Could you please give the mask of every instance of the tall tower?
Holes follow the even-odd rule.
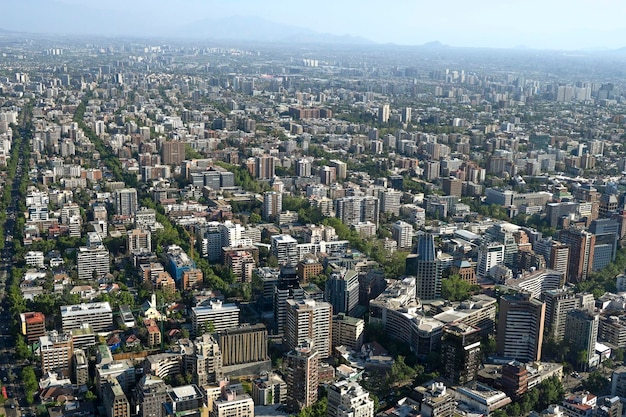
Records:
[[[312,348],[310,344],[306,343],[297,347],[287,354],[286,360],[287,372],[287,404],[295,411],[310,406],[316,402],[318,398],[318,384],[319,380],[318,376],[319,356],[318,352]]]
[[[519,293],[514,295],[503,295],[500,299],[500,307],[498,319],[497,342],[497,349],[498,355],[509,358],[513,358],[521,362],[532,362],[541,360],[545,313],[545,304],[526,293]]]
[[[444,369],[443,376],[455,384],[462,385],[473,380],[475,378],[481,362],[481,350],[480,346],[481,336],[481,329],[461,322],[444,327],[441,348]]]
[[[389,121],[390,115],[390,105],[388,104],[384,104],[378,108],[378,119],[379,123],[386,123]]]
[[[115,191],[115,202],[116,214],[121,215],[127,215],[134,216],[138,209],[137,190],[133,188],[127,188],[125,189],[120,189]]]
[[[325,300],[331,304],[333,308],[333,314],[348,313],[357,306],[359,298],[359,278],[357,272],[353,270],[343,270],[332,272],[325,285]]]
[[[595,347],[598,335],[599,320],[599,316],[584,310],[572,310],[567,314],[565,332],[565,339],[572,350],[576,353],[581,352],[585,354],[585,363],[577,363],[582,369],[586,369],[589,365],[595,353]]]
[[[570,228],[559,231],[559,240],[570,247],[568,274],[569,281],[575,283],[581,282],[586,280],[588,275],[592,269],[594,255],[595,235],[585,230],[574,228]]]
[[[406,270],[407,274],[415,276],[417,280],[416,293],[416,297],[420,299],[431,300],[440,298],[441,294],[441,286],[443,266],[435,247],[434,238],[432,234],[425,233],[418,236],[416,250],[416,256],[408,256],[406,262]]]
[[[263,198],[263,210],[262,212],[264,220],[268,220],[273,219],[282,212],[282,193],[275,191],[269,191],[264,193]]]
[[[285,333],[285,341],[288,348],[293,349],[305,342],[310,341],[312,347],[319,353],[320,357],[327,357],[331,355],[332,327],[332,306],[326,302],[317,302],[308,298],[307,300],[287,300],[287,309]]]

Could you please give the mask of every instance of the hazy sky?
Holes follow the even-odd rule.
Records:
[[[501,47],[523,46],[553,49],[618,48],[626,46],[626,0],[398,0],[382,1],[360,0],[317,0],[310,2],[300,2],[292,0],[19,0],[3,5],[1,28],[30,32],[83,33],[121,35],[146,33],[152,35],[160,28],[180,27],[202,19],[214,19],[227,16],[255,16],[274,22],[303,27],[326,33],[341,35],[348,34],[363,37],[379,43],[418,44],[435,41],[454,46]]]

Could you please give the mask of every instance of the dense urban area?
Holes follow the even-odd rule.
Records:
[[[451,48],[435,44],[418,47],[381,46],[221,44],[129,39],[50,37],[0,32],[0,374],[2,413],[8,417],[172,417],[428,417],[479,416],[620,417],[626,400],[626,246],[626,92],[624,51],[579,53]]]

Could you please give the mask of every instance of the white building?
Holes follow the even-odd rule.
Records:
[[[343,380],[328,386],[328,400],[327,417],[373,417],[374,413],[374,402],[370,397],[368,392],[363,389],[357,382]]]
[[[112,310],[109,302],[96,302],[92,303],[86,303],[75,305],[64,306],[60,307],[63,331],[75,329],[80,329],[84,323],[90,324],[94,332],[103,332],[111,330],[113,323]]]
[[[414,233],[413,226],[410,224],[400,220],[398,220],[393,224],[392,229],[392,236],[398,245],[398,249],[402,249],[411,248],[413,245],[413,237]]]
[[[205,305],[192,307],[192,322],[193,330],[195,335],[200,335],[206,331],[205,327],[212,324],[214,331],[220,331],[231,327],[235,327],[239,325],[239,317],[240,309],[234,304],[224,304],[218,300],[210,301],[209,305]]]
[[[25,256],[25,261],[27,265],[32,266],[39,268],[44,268],[44,256],[43,252],[39,251],[29,251]]]

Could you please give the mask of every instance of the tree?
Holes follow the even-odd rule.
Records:
[[[583,387],[587,390],[594,394],[599,396],[605,394],[608,384],[608,379],[603,376],[599,371],[594,371],[589,374],[587,379],[583,380]]]
[[[468,299],[470,295],[471,286],[468,282],[464,280],[457,274],[453,274],[448,278],[442,280],[442,297],[448,300],[453,301],[460,301]]]
[[[90,390],[85,393],[85,400],[93,402],[93,401],[97,400],[97,396]]]

